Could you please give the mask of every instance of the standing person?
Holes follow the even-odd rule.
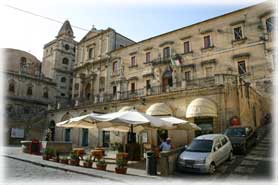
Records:
[[[160,151],[169,151],[174,148],[173,147],[173,146],[171,142],[171,138],[167,138],[166,141],[162,142],[160,146]]]

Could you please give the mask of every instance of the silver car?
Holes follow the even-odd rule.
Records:
[[[210,134],[206,135],[202,135],[194,139],[188,147],[186,147],[185,151],[180,154],[177,161],[177,166],[178,170],[188,171],[213,174],[216,170],[216,167],[226,160],[231,160],[233,155],[231,142],[228,137],[222,134]]]

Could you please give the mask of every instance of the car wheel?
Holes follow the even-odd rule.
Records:
[[[209,167],[209,174],[211,175],[215,173],[216,169],[216,165],[213,163],[211,163]]]
[[[228,161],[231,161],[233,157],[233,152],[231,151],[228,158]]]

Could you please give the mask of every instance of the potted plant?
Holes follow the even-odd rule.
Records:
[[[92,156],[87,156],[87,157],[83,163],[83,166],[87,168],[91,168],[93,163],[91,157]]]
[[[68,157],[66,156],[60,156],[59,158],[59,162],[63,164],[68,164]]]
[[[70,164],[75,166],[79,166],[79,157],[75,152],[71,152],[70,157]]]
[[[104,159],[101,159],[97,161],[96,166],[98,170],[102,170],[105,171],[107,166],[107,164]]]
[[[115,171],[117,174],[126,174],[127,173],[127,169],[126,164],[127,166],[127,161],[124,159],[118,159],[116,160],[116,164],[117,168],[116,166]]]
[[[48,147],[47,149],[46,147],[43,153],[43,160],[48,160],[54,156],[56,152],[55,151],[53,148]]]
[[[58,152],[57,151],[54,157],[53,158],[54,163],[55,162],[59,162],[59,159],[60,157]]]

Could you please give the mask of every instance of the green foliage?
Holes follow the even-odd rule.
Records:
[[[112,150],[114,151],[117,150],[119,152],[123,152],[123,144],[116,142],[115,143],[111,143],[110,145]]]
[[[56,154],[56,150],[54,148],[48,147],[46,149],[45,147],[44,154],[45,155],[50,155],[55,156]]]
[[[103,159],[101,159],[97,161],[97,165],[101,166],[105,166],[107,164],[105,160]]]
[[[91,156],[87,156],[85,160],[87,162],[92,162]]]
[[[70,155],[70,159],[75,160],[79,160],[79,156],[74,152],[71,152]]]
[[[128,165],[127,164],[127,163],[126,159],[117,159],[116,162],[117,167],[119,168],[123,168]]]

